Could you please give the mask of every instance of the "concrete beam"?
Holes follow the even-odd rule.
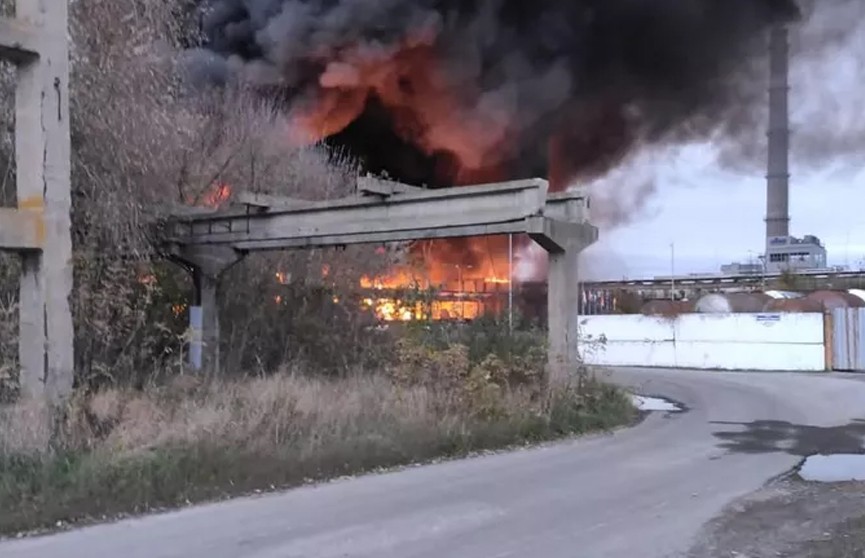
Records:
[[[548,253],[560,253],[572,249],[582,250],[594,243],[598,240],[599,234],[598,228],[586,223],[564,221],[545,217],[533,217],[528,220],[524,231]]]
[[[356,197],[322,202],[311,202],[307,205],[275,209],[262,214],[227,212],[208,215],[178,217],[169,229],[168,242],[177,245],[230,245],[244,250],[336,245],[486,234],[524,231],[526,218],[542,214],[546,199],[547,182],[541,179],[499,184],[431,190],[381,199]]]
[[[527,220],[481,225],[474,225],[403,230],[398,232],[388,230],[375,232],[331,235],[321,235],[313,237],[301,238],[266,240],[252,240],[233,243],[232,246],[238,250],[246,252],[257,251],[268,251],[288,249],[345,246],[355,244],[378,244],[428,239],[461,238],[468,237],[526,233]]]
[[[43,247],[46,233],[43,215],[41,211],[22,210],[11,208],[0,208],[0,250],[17,251],[37,251]]]
[[[236,195],[233,202],[239,205],[245,205],[266,210],[293,207],[309,205],[311,201],[294,198],[257,193],[243,192]]]
[[[0,58],[18,64],[31,62],[39,57],[42,44],[42,33],[41,28],[20,19],[0,17]]]
[[[398,182],[386,180],[370,176],[364,176],[357,179],[357,190],[359,194],[366,195],[376,195],[386,197],[401,194],[421,193],[425,189],[408,185]]]

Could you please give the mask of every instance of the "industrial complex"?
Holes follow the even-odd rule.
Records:
[[[779,292],[784,292],[783,298],[805,297],[818,291],[855,291],[851,297],[841,296],[832,299],[856,306],[861,301],[857,290],[865,285],[865,271],[828,266],[826,248],[818,236],[811,233],[796,237],[790,232],[789,193],[790,173],[789,169],[790,137],[789,112],[789,33],[787,28],[778,26],[771,31],[769,41],[769,117],[767,135],[766,209],[764,251],[756,261],[735,262],[721,266],[720,272],[584,283],[585,314],[628,311],[622,307],[623,292],[649,304],[644,307],[648,311],[693,311],[700,307],[699,297],[722,293],[755,293],[770,293],[764,297],[771,300]],[[665,306],[650,302],[664,300],[677,303]]]

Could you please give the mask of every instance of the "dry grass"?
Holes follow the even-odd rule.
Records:
[[[633,409],[617,390],[596,382],[583,382],[580,391],[564,391],[542,403],[520,389],[502,391],[496,415],[481,414],[434,386],[406,385],[384,377],[360,376],[326,381],[287,373],[267,378],[202,385],[189,380],[144,390],[108,389],[73,401],[47,451],[48,431],[42,408],[21,404],[5,407],[0,414],[0,531],[5,533],[68,521],[83,520],[174,505],[337,476],[527,442],[545,440],[596,429],[610,428],[630,419]]]

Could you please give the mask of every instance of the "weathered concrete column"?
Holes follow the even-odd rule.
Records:
[[[191,337],[189,351],[189,363],[192,369],[198,371],[204,370],[215,375],[219,373],[220,354],[219,349],[220,331],[218,305],[218,292],[219,276],[214,276],[206,273],[197,268],[193,271],[194,291],[194,305],[190,307],[190,327]]]
[[[550,195],[549,199],[560,202],[555,207],[555,211],[548,210],[544,218],[534,220],[529,226],[530,236],[549,253],[548,285],[548,382],[550,386],[565,385],[580,364],[579,343],[579,301],[580,297],[579,274],[579,254],[598,239],[598,229],[588,222],[588,197],[578,192],[564,192]]]
[[[575,370],[580,360],[578,349],[579,292],[579,269],[578,262],[580,250],[576,245],[561,251],[549,252],[548,289],[548,336],[549,382],[553,385],[563,385]]]
[[[9,28],[18,30],[34,50],[22,53],[10,48],[14,61],[18,64],[16,98],[16,152],[18,211],[42,216],[36,233],[42,249],[24,251],[19,304],[20,319],[19,344],[21,389],[23,397],[44,398],[57,404],[70,394],[74,379],[73,326],[69,300],[73,284],[71,229],[70,127],[68,90],[69,72],[67,33],[68,8],[66,0],[17,0],[16,18]]]
[[[231,267],[243,258],[244,254],[226,246],[197,246],[180,248],[173,255],[174,259],[191,271],[194,285],[193,303],[190,307],[189,316],[190,340],[189,344],[188,361],[191,368],[196,371],[217,375],[220,368],[219,347],[220,333],[218,308],[219,296],[219,282],[222,275]]]

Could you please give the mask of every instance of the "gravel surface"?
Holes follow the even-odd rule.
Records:
[[[721,516],[708,524],[698,536],[698,541],[688,554],[689,558],[778,558],[862,558],[865,553],[865,483],[848,483],[830,484],[808,483],[792,478],[777,481],[736,502]]]

